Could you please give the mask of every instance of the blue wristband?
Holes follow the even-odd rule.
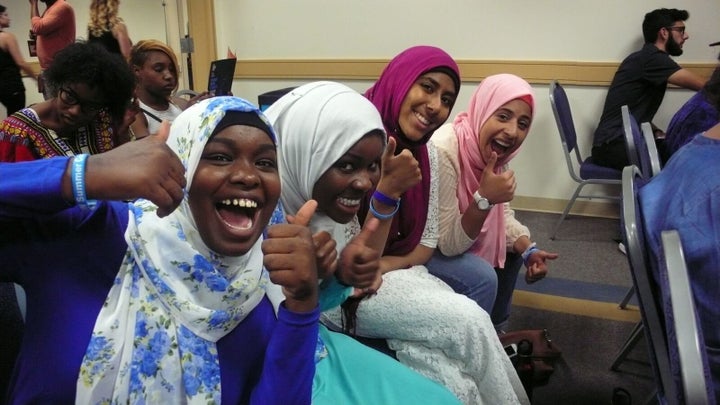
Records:
[[[400,201],[398,201],[393,210],[393,211],[387,214],[382,214],[377,211],[374,206],[372,199],[370,201],[369,207],[369,211],[376,217],[381,220],[389,219],[393,217],[398,211],[400,206]]]
[[[521,255],[524,263],[527,268],[528,264],[528,260],[532,254],[536,251],[539,251],[540,249],[536,247],[536,243],[533,242]]]
[[[77,205],[84,208],[91,208],[95,206],[95,201],[88,201],[85,188],[85,178],[86,164],[89,154],[81,154],[74,157],[71,169],[71,177],[74,200]]]
[[[372,198],[385,205],[390,206],[398,206],[400,202],[400,199],[394,199],[388,196],[377,190],[375,190],[372,196]]]

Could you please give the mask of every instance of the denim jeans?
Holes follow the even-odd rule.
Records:
[[[491,315],[492,322],[498,330],[507,330],[512,298],[519,272],[524,264],[521,255],[514,253],[508,252],[506,255],[505,268],[495,268],[498,281],[498,287],[497,294]]]
[[[449,257],[436,250],[434,254],[426,265],[430,273],[449,285],[455,292],[465,295],[474,301],[490,315],[493,323],[498,330],[506,330],[510,312],[511,301],[519,271],[523,264],[521,256],[517,254],[508,252],[504,268],[494,268],[485,260],[470,253]]]
[[[436,250],[431,259],[425,264],[431,274],[437,277],[450,286],[455,292],[466,296],[474,301],[490,315],[496,299],[498,283],[497,275],[492,266],[485,260],[470,253],[449,257]]]

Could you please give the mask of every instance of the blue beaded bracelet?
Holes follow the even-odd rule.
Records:
[[[372,196],[372,198],[385,205],[390,206],[398,206],[400,202],[400,199],[394,199],[388,196],[377,190],[375,190]]]
[[[87,159],[89,155],[87,154],[81,154],[74,157],[71,169],[71,175],[73,194],[76,204],[81,207],[86,208],[91,208],[95,206],[95,201],[88,201],[85,188],[85,172]]]
[[[369,207],[369,211],[376,217],[381,220],[389,219],[393,217],[398,211],[400,206],[400,202],[398,201],[393,210],[393,211],[387,214],[382,214],[378,212],[374,206],[372,199],[370,201]]]

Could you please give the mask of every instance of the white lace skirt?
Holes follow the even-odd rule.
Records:
[[[439,279],[429,274],[425,266],[414,266],[409,269],[392,271],[384,275],[382,285],[377,294],[362,301],[357,311],[356,332],[361,336],[388,339],[388,343],[402,363],[449,388],[465,404],[530,404],[516,373],[497,336],[489,315],[472,300],[455,292]],[[341,310],[337,308],[323,313],[323,321],[332,329],[339,330],[341,323]]]

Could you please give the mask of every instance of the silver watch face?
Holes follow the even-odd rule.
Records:
[[[486,210],[490,208],[491,206],[489,202],[486,198],[482,197],[477,201],[478,207],[481,210]]]

